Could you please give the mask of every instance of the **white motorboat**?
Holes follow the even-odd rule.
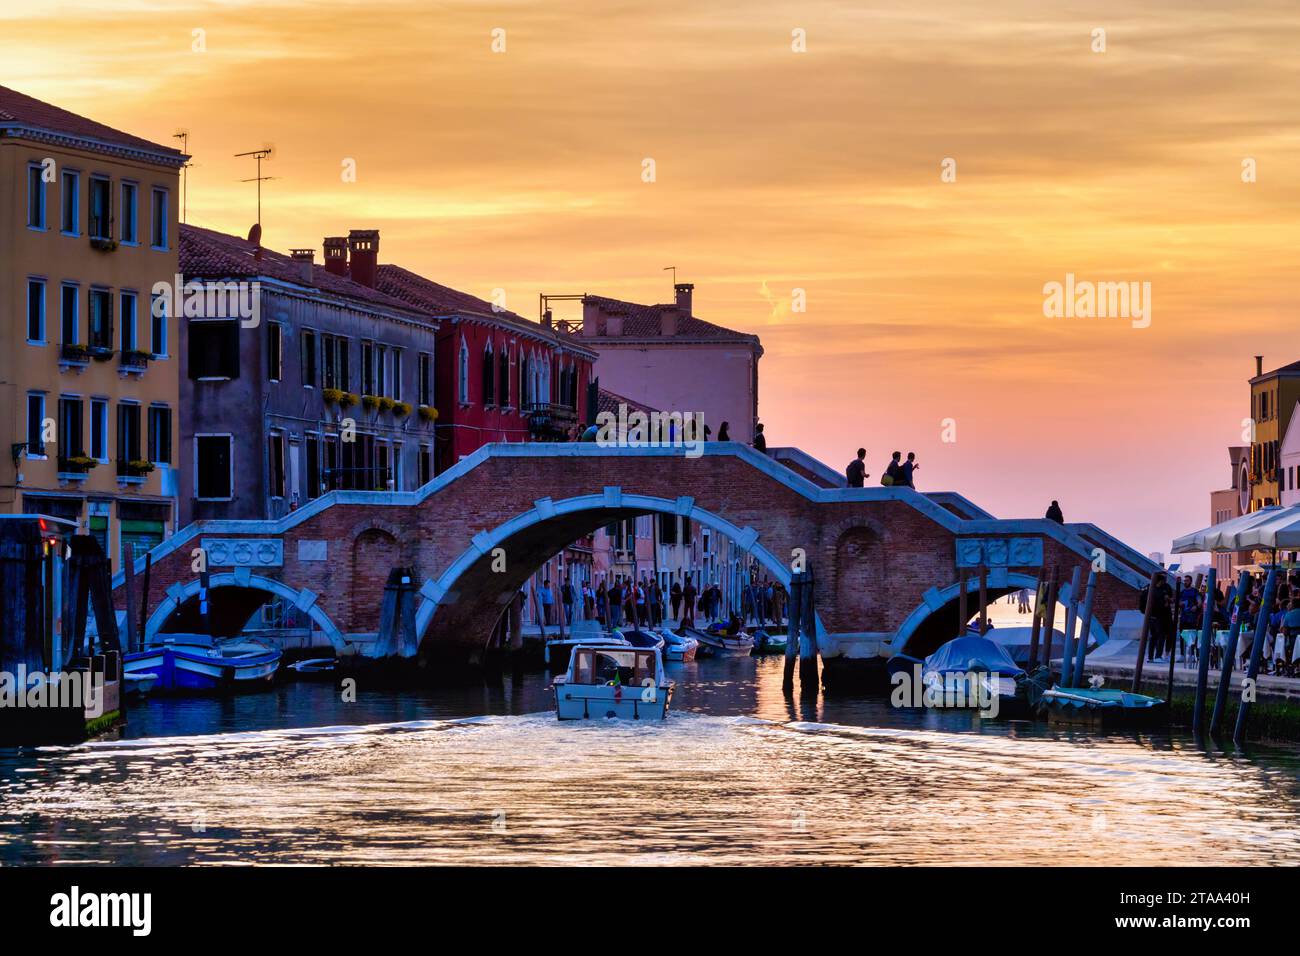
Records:
[[[658,648],[577,645],[573,648],[567,671],[553,680],[558,720],[617,718],[634,720],[666,718],[674,685],[664,674],[662,655]]]
[[[573,649],[579,645],[628,647],[630,643],[619,631],[605,632],[597,622],[583,622],[574,626],[567,637],[557,637],[546,641],[544,652],[544,660],[549,669],[553,672],[565,670],[568,666]]]
[[[743,631],[731,636],[720,630],[702,630],[686,626],[685,632],[698,641],[702,648],[706,647],[718,656],[748,656],[753,652],[754,644],[753,637]]]
[[[691,636],[677,633],[668,628],[660,628],[658,632],[664,640],[663,654],[665,660],[670,661],[689,662],[695,660],[699,644],[698,640]]]

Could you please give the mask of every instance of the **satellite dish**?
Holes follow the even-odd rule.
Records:
[[[260,247],[260,242],[262,234],[262,229],[260,223],[256,223],[249,229],[247,241]]]

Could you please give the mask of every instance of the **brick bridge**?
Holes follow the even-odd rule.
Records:
[[[569,543],[616,519],[656,512],[685,515],[730,537],[773,577],[789,584],[792,554],[802,548],[816,579],[819,650],[825,660],[880,659],[902,650],[921,656],[958,632],[958,567],[990,566],[990,598],[1033,585],[1040,565],[1060,565],[1066,582],[1076,564],[1086,571],[1099,547],[1108,561],[1096,595],[1094,636],[1102,640],[1117,610],[1136,606],[1136,593],[1155,566],[1147,559],[1089,524],[1060,525],[1045,519],[997,520],[954,492],[923,493],[903,488],[845,489],[841,476],[795,449],[775,449],[770,457],[736,443],[708,443],[698,458],[670,448],[606,448],[587,443],[487,445],[415,492],[333,492],[276,521],[198,521],[153,550],[147,632],[194,629],[199,583],[191,565],[193,548],[205,548],[211,577],[210,613],[217,633],[235,633],[270,595],[282,597],[310,617],[340,655],[365,654],[375,641],[384,586],[392,567],[413,567],[421,584],[416,619],[422,657],[451,653],[463,663],[477,660],[506,603],[539,566]],[[507,569],[494,571],[492,553],[503,548]],[[114,580],[119,608],[123,603],[121,572]]]

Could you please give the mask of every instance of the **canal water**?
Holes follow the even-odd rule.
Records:
[[[152,700],[133,710],[123,740],[0,755],[0,864],[596,864],[1182,864],[1295,863],[1300,857],[1300,753],[1263,747],[1238,757],[1199,750],[1188,737],[1165,734],[1091,735],[1028,722],[982,721],[967,713],[896,710],[881,698],[826,696],[807,702],[783,696],[779,658],[705,661],[669,666],[679,685],[672,715],[663,723],[555,721],[547,678],[537,674],[493,688],[395,693],[358,687],[358,700],[345,704],[333,685],[297,683],[231,699]]]

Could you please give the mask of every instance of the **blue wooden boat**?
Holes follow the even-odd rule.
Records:
[[[635,720],[666,718],[674,683],[666,678],[660,649],[652,648],[579,645],[573,649],[566,674],[554,678],[557,720],[582,720],[612,718]]]
[[[146,649],[123,655],[123,670],[126,675],[156,675],[155,693],[192,693],[269,688],[279,665],[282,651],[256,641],[240,639],[217,641],[205,635],[191,634],[160,634]]]
[[[1052,687],[1042,693],[1038,706],[1052,722],[1083,724],[1106,727],[1139,725],[1155,720],[1167,712],[1165,700],[1116,688],[1068,688]]]

